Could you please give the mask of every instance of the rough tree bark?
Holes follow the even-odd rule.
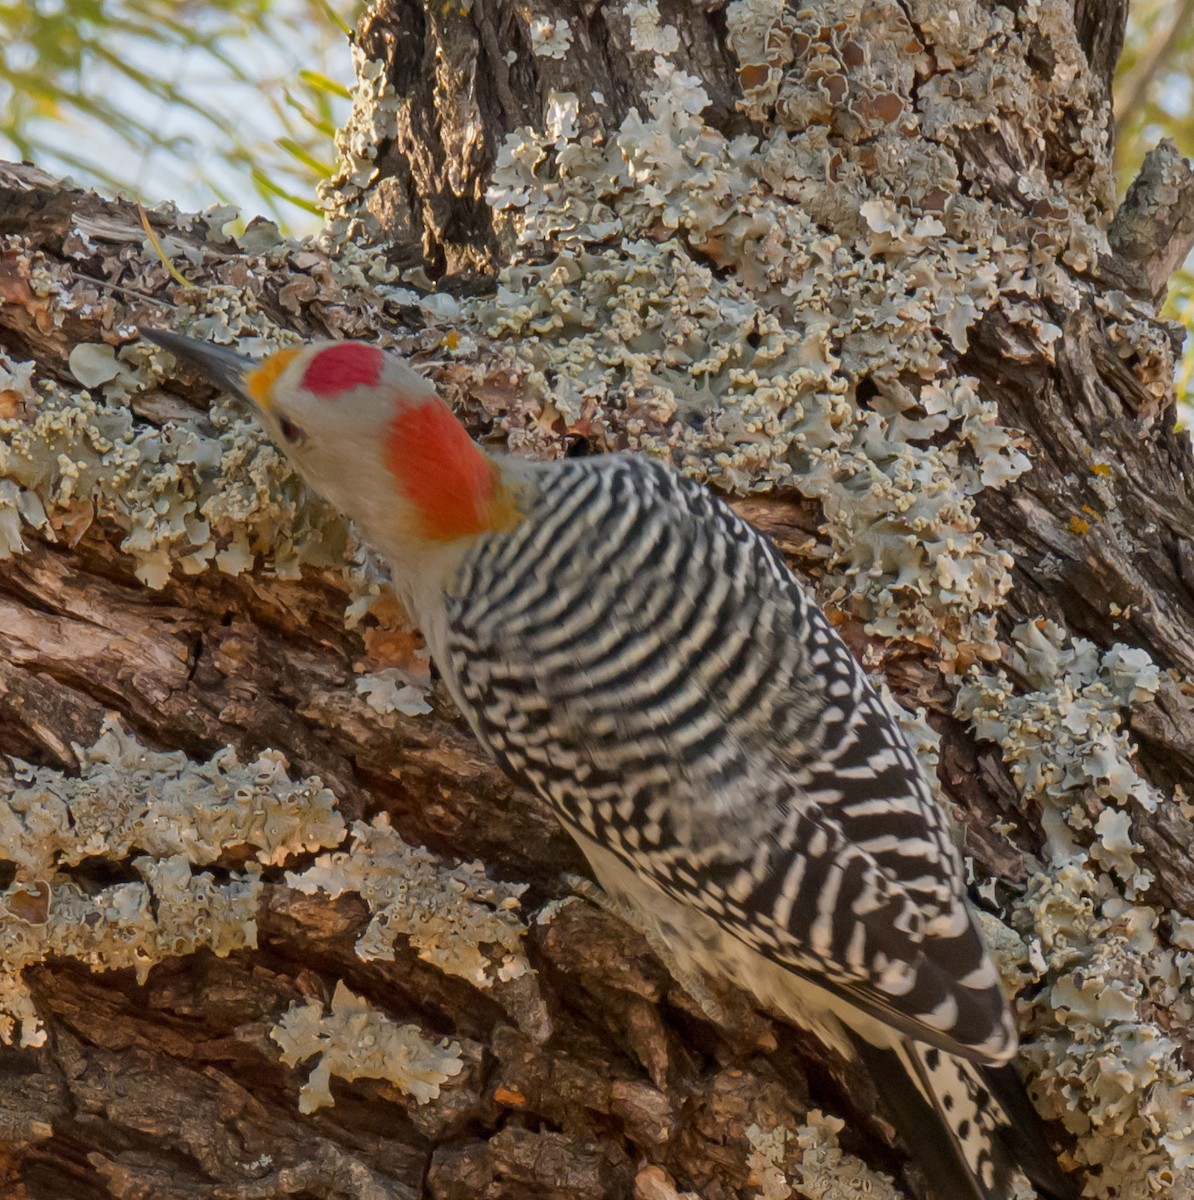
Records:
[[[296,247],[259,222],[238,241],[222,232],[227,213],[151,217],[186,286],[171,278],[146,243],[136,211],[18,166],[0,167],[0,953],[0,1187],[7,1196],[262,1200],[266,1197],[607,1198],[918,1195],[918,1183],[866,1083],[733,994],[720,1029],[669,979],[633,931],[565,890],[560,875],[583,866],[548,814],[497,776],[431,680],[367,550],[292,481],[243,413],[135,341],[134,322],[163,323],[255,349],[286,335],[382,338],[432,372],[480,435],[530,454],[634,447],[667,455],[721,488],[792,557],[866,664],[885,676],[954,811],[1026,1035],[1025,1070],[1062,1151],[1100,1197],[1191,1196],[1194,711],[1194,461],[1172,407],[1173,332],[1155,317],[1170,272],[1194,243],[1194,171],[1163,145],[1116,213],[1109,169],[1109,86],[1126,12],[1118,0],[1037,0],[1003,9],[973,0],[827,0],[823,3],[536,0],[455,5],[379,0],[361,20],[358,94],[322,244]]]

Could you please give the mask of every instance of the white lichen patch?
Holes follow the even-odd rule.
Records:
[[[533,53],[538,57],[556,59],[564,58],[572,44],[573,36],[569,22],[563,18],[553,19],[540,13],[531,17],[529,31]]]
[[[344,245],[357,219],[369,220],[364,205],[367,190],[378,176],[378,151],[397,133],[399,114],[408,102],[398,96],[382,61],[368,59],[357,43],[352,43],[355,77],[352,112],[335,137],[338,159],[333,176],[319,185],[320,202],[324,206],[327,233],[335,243]]]
[[[352,828],[353,839],[348,851],[320,856],[305,872],[287,872],[288,885],[309,895],[321,891],[333,897],[350,892],[360,895],[370,907],[371,919],[355,948],[362,960],[393,960],[395,939],[405,937],[423,960],[485,989],[497,982],[516,979],[532,971],[521,945],[527,929],[519,914],[520,899],[527,885],[496,882],[488,878],[480,862],[447,865],[424,848],[409,845],[391,828],[387,815],[381,814],[370,824],[358,821]]]
[[[1190,1200],[1194,1195],[1194,1080],[1183,1051],[1186,1031],[1194,1017],[1191,955],[1167,938],[1154,909],[1132,905],[1115,896],[1106,875],[1077,865],[1054,866],[1034,878],[1012,917],[1041,965],[1033,981],[1040,990],[1027,1021],[1034,1038],[1024,1051],[1037,1075],[1034,1090],[1043,1113],[1063,1123],[1077,1138],[1077,1160],[1092,1168],[1093,1189],[1088,1193],[1098,1197],[1163,1197],[1167,1200]]]
[[[121,533],[120,549],[131,558],[136,576],[149,587],[162,588],[174,575],[216,570],[233,575],[263,569],[281,578],[296,578],[303,567],[339,570],[348,588],[352,622],[361,620],[388,591],[383,567],[357,544],[350,526],[300,481],[243,403],[216,398],[205,411],[178,401],[161,387],[178,369],[171,356],[144,341],[115,350],[103,343],[77,345],[69,361],[86,390],[71,391],[55,380],[35,380],[32,364],[14,364],[0,354],[0,561],[25,550],[28,536],[74,545],[94,524]],[[348,245],[335,261],[314,249],[266,236],[257,227],[252,244],[267,246],[258,258],[239,260],[244,287],[212,283],[188,293],[174,320],[188,333],[259,357],[297,338],[267,319],[256,305],[248,283],[291,274],[280,290],[282,301],[342,303],[346,288],[369,288],[383,303],[403,290],[392,285],[397,272],[382,260]],[[34,268],[54,315],[90,316],[88,288],[65,269]],[[347,324],[344,334],[370,335],[373,325]]]
[[[0,1041],[9,1045],[18,1034],[21,1047],[43,1045],[46,1036],[22,975],[25,968],[52,958],[70,958],[98,971],[132,968],[143,984],[152,965],[167,958],[184,956],[205,948],[220,956],[256,946],[256,918],[260,897],[260,868],[253,866],[218,882],[209,872],[193,873],[191,863],[182,855],[159,859],[139,855],[131,864],[142,880],[92,890],[64,874],[55,874],[32,885],[14,884],[0,893]]]
[[[92,748],[76,748],[81,769],[75,778],[47,768],[17,767],[13,781],[0,780],[0,856],[15,868],[17,881],[39,879],[98,857],[118,861],[135,851],[157,858],[180,856],[197,865],[210,864],[232,846],[250,847],[261,864],[280,865],[290,856],[338,845],[346,830],[331,792],[313,778],[297,784],[289,780],[283,755],[267,750],[245,765],[229,747],[205,763],[192,761],[183,751],[161,752],[148,749],[111,719]]]
[[[20,488],[16,482],[0,475],[0,561],[26,549],[22,537],[23,524],[36,524],[45,521],[44,510],[36,496]],[[0,349],[0,423],[20,420],[36,403],[36,395],[32,383],[35,366],[32,362],[14,363],[4,351]]]
[[[1153,698],[1160,673],[1144,652],[1118,645],[1103,653],[1082,638],[1069,640],[1051,623],[1041,620],[1016,629],[1008,665],[1029,690],[1017,692],[1007,673],[974,675],[959,694],[958,714],[970,720],[979,738],[997,744],[1027,807],[1038,810],[1046,837],[1045,860],[1011,910],[1011,931],[1021,945],[1003,947],[1004,978],[1016,991],[1021,1024],[1032,1039],[1024,1050],[1036,1072],[1034,1087],[1043,1111],[1076,1133],[1078,1160],[1093,1169],[1091,1195],[1194,1198],[1194,1076],[1184,1062],[1181,1039],[1194,1016],[1194,963],[1181,917],[1166,918],[1141,902],[1152,876],[1137,860],[1142,848],[1134,835],[1134,818],[1168,802],[1138,775],[1122,715],[1130,706]]]
[[[1121,714],[1130,704],[1151,698],[1159,684],[1159,671],[1144,652],[1117,645],[1102,655],[1092,643],[1078,638],[1067,644],[1063,630],[1044,619],[1015,629],[1009,667],[1035,690],[1017,695],[1008,673],[976,674],[960,689],[957,712],[972,722],[979,739],[997,743],[1023,797],[1040,809],[1048,859],[1053,862],[1084,862],[1088,859],[1112,877],[1128,899],[1140,897],[1152,882],[1151,875],[1135,861],[1136,846],[1129,835],[1133,809],[1155,810],[1161,798],[1136,771]]]
[[[341,571],[356,621],[385,593],[384,572],[357,544],[350,526],[301,482],[243,403],[220,396],[203,406],[174,395],[173,378],[195,376],[145,339],[120,347],[98,340],[76,345],[68,361],[80,387],[36,375],[32,363],[16,364],[0,351],[0,561],[23,551],[30,537],[73,545],[96,526],[109,538],[115,532],[140,581],[160,589],[174,576],[214,570],[236,575],[257,570],[292,579],[305,567]],[[283,239],[269,222],[252,222],[239,245],[221,230],[237,213],[226,205],[193,216],[168,207],[165,214],[178,234],[165,240],[195,286],[177,292],[172,328],[258,358],[303,338],[265,314],[278,302],[304,328],[308,306],[318,306],[320,335],[370,338],[392,346],[392,316],[419,298],[396,283],[400,271],[383,257],[349,242],[332,255],[315,243]],[[85,203],[63,242],[64,263],[48,257],[17,235],[0,235],[0,251],[24,275],[12,284],[11,298],[48,329],[71,320],[114,342],[130,334],[125,310],[72,263],[83,259],[91,273],[117,269],[105,251],[108,242],[126,245],[143,237],[138,225],[95,219]],[[164,270],[147,248],[144,259],[121,257],[124,284],[149,293],[161,288]]]
[[[793,1195],[793,1189],[787,1178],[784,1161],[788,1135],[782,1126],[767,1131],[753,1123],[745,1131],[751,1149],[748,1157],[749,1183],[757,1189],[756,1200],[786,1200]]]
[[[282,1061],[292,1067],[314,1056],[318,1059],[299,1095],[299,1111],[310,1113],[334,1103],[329,1086],[332,1075],[346,1080],[373,1079],[388,1081],[420,1105],[439,1097],[441,1086],[465,1069],[459,1042],[430,1042],[415,1025],[403,1025],[371,1007],[365,998],[354,995],[341,980],[336,986],[329,1011],[315,998],[289,1007],[269,1035],[281,1048]]]
[[[348,535],[344,522],[295,480],[285,460],[241,407],[227,400],[215,403],[206,417],[159,426],[139,424],[123,395],[111,402],[43,380],[33,419],[0,418],[0,513],[16,511],[26,525],[48,540],[76,541],[97,518],[123,532],[122,550],[134,559],[137,577],[149,587],[162,588],[174,570],[196,574],[211,565],[233,575],[253,567],[263,555],[281,577],[297,575],[301,561],[324,567],[340,564]],[[0,515],[0,558],[23,549],[19,529]],[[123,351],[130,361],[137,360],[142,389],[149,384],[145,349]]]
[[[108,383],[118,376],[124,368],[117,359],[115,348],[105,344],[80,343],[71,348],[68,362],[71,372],[81,385],[87,388],[96,388]]]
[[[752,1124],[746,1131],[751,1148],[748,1163],[751,1172],[750,1181],[757,1189],[756,1200],[784,1200],[797,1195],[812,1200],[903,1200],[903,1195],[889,1178],[868,1168],[861,1160],[841,1149],[837,1140],[845,1122],[816,1110],[810,1110],[803,1126],[793,1132],[780,1127],[768,1130]]]
[[[426,699],[429,693],[426,681],[414,680],[409,673],[400,668],[385,668],[379,671],[358,677],[355,684],[358,694],[362,696],[374,711],[383,716],[392,713],[413,717],[431,712],[432,708]]]
[[[501,272],[497,297],[471,301],[467,310],[502,351],[501,369],[518,382],[521,398],[492,411],[515,449],[554,452],[562,426],[610,446],[646,450],[733,492],[791,486],[823,503],[832,577],[844,602],[880,636],[909,638],[939,648],[945,663],[995,657],[993,619],[1009,586],[1011,558],[977,529],[973,496],[1018,478],[1029,467],[1022,438],[999,423],[995,406],[955,364],[979,318],[1007,302],[1023,308],[1041,293],[1028,255],[1002,236],[993,204],[960,195],[955,157],[906,135],[918,127],[911,94],[918,74],[929,68],[906,18],[844,2],[812,15],[769,3],[736,3],[727,10],[731,42],[746,61],[740,72],[764,90],[747,110],[772,120],[754,136],[726,137],[703,118],[709,100],[700,82],[669,62],[655,5],[627,5],[658,78],[642,113],[635,109],[604,143],[559,120],[514,131],[499,151],[489,199],[524,249],[524,259]],[[796,69],[793,40],[804,22],[816,38],[831,28],[844,86],[860,89],[852,118],[831,119],[836,75]]]
[[[801,1194],[812,1200],[903,1200],[903,1195],[888,1176],[871,1170],[859,1158],[840,1149],[838,1137],[844,1127],[843,1121],[814,1109],[808,1113],[806,1124],[795,1132],[795,1138],[802,1154],[796,1184]]]
[[[640,53],[668,55],[673,53],[679,48],[679,34],[676,28],[662,21],[658,0],[623,0],[623,6],[630,25],[631,46]]]
[[[35,364],[31,362],[15,362],[4,349],[0,348],[0,417],[10,418],[19,414],[26,405],[32,404],[35,400],[35,393],[32,385],[35,368]]]
[[[0,778],[0,859],[12,867],[15,879],[0,895],[0,1041],[9,1043],[18,1032],[21,1045],[40,1045],[45,1036],[21,972],[51,957],[75,959],[97,970],[133,968],[142,983],[153,963],[206,948],[220,956],[255,945],[261,865],[281,863],[290,855],[338,844],[345,830],[330,793],[314,779],[297,785],[288,779],[281,756],[268,751],[246,766],[228,749],[206,763],[193,763],[183,754],[151,751],[110,721],[93,747],[76,749],[81,767],[77,778],[15,762],[13,778]],[[193,867],[214,862],[228,849],[254,849],[257,862],[220,880]],[[90,861],[127,862],[141,879],[99,887],[89,882],[86,867]]]

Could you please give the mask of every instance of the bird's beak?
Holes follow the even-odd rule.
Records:
[[[221,389],[247,400],[251,399],[245,388],[245,377],[260,364],[227,348],[161,329],[139,326],[139,332],[145,338],[171,353],[179,360],[196,368],[204,378]]]

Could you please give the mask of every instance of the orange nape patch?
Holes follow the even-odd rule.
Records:
[[[499,468],[473,441],[443,401],[437,397],[404,407],[389,425],[386,448],[386,464],[397,483],[400,493],[414,506],[421,524],[421,533],[429,539],[447,541],[509,527],[515,518],[514,504],[500,478]]]
[[[268,357],[254,370],[246,375],[243,381],[244,390],[255,404],[260,408],[267,411],[272,407],[272,390],[279,376],[299,352],[300,347],[292,347],[277,351]]]

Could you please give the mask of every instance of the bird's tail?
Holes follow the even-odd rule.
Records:
[[[1038,1116],[1012,1066],[985,1067],[907,1038],[892,1048],[879,1048],[857,1037],[854,1042],[885,1103],[885,1110],[923,1174],[935,1200],[1014,1200],[1025,1179],[1034,1187],[1040,1200],[1079,1200],[1080,1185],[1062,1172]]]

